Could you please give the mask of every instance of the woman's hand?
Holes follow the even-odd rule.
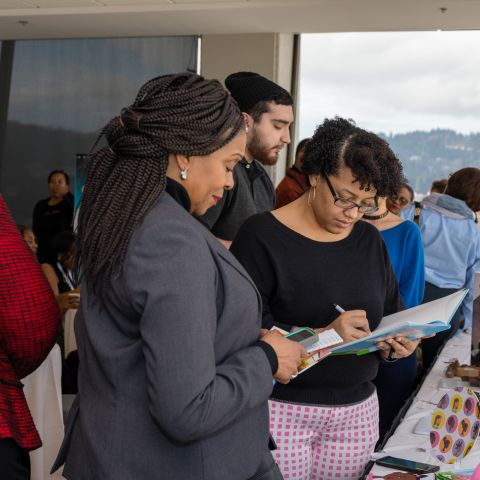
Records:
[[[363,310],[350,310],[352,311],[347,311],[338,316],[326,329],[332,328],[340,335],[345,343],[363,338],[371,334],[368,321],[366,317],[366,312]],[[318,330],[324,331],[325,329],[316,329]]]
[[[63,313],[69,309],[78,309],[79,305],[80,297],[79,298],[80,291],[78,287],[77,289],[57,295],[57,302],[62,313]]]
[[[297,375],[299,365],[300,365],[302,358],[306,353],[305,349],[298,343],[284,338],[279,332],[273,331],[268,331],[261,336],[261,340],[267,343],[275,350],[278,361],[278,368],[274,375],[274,378],[281,383],[286,384]]]
[[[411,340],[405,337],[396,337],[379,342],[377,345],[380,350],[382,358],[385,360],[393,360],[406,357],[410,355],[414,352],[421,339]]]

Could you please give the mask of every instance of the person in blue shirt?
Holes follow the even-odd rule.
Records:
[[[404,220],[387,209],[388,204],[385,198],[379,197],[378,202],[379,210],[373,215],[364,215],[363,219],[373,225],[380,231],[386,246],[399,286],[401,297],[406,308],[411,308],[421,303],[424,295],[425,275],[424,257],[422,239],[418,226],[414,222]],[[417,359],[415,353],[395,362],[383,362],[379,364],[379,369],[375,382],[379,401],[380,417],[379,429],[381,438],[387,433],[395,417],[413,390],[417,373]]]
[[[454,334],[462,323],[467,327],[471,327],[473,296],[473,276],[475,271],[480,271],[480,230],[477,225],[475,212],[480,211],[480,168],[467,167],[459,170],[449,177],[444,194],[433,193],[424,198],[417,208],[415,204],[406,208],[402,213],[402,217],[415,220],[419,224],[423,242],[425,257],[425,293],[423,302],[434,300],[465,287],[470,289],[459,310],[451,322],[451,329],[436,335],[433,339],[422,340],[423,360],[425,370],[429,367],[438,352],[448,338]]]

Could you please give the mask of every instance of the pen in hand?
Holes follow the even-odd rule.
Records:
[[[352,325],[354,329],[361,330],[364,332],[368,335],[372,334],[371,333],[367,323],[366,325]],[[346,312],[346,310],[336,303],[334,303],[333,306],[337,312],[341,314]],[[339,335],[341,336],[340,332]]]
[[[342,307],[337,304],[333,303],[335,304],[333,304],[335,309],[336,310],[340,313],[345,313],[345,311]]]

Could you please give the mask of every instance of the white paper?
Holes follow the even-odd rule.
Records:
[[[329,347],[343,342],[342,337],[333,329],[328,329],[323,332],[318,334],[318,341],[313,344],[309,347],[308,346],[307,352],[310,352]]]

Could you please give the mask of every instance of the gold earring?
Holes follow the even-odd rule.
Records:
[[[312,202],[311,198],[312,190],[313,192],[313,200],[315,200],[316,192],[316,187],[311,186],[309,191],[308,196],[307,202],[310,207]]]

